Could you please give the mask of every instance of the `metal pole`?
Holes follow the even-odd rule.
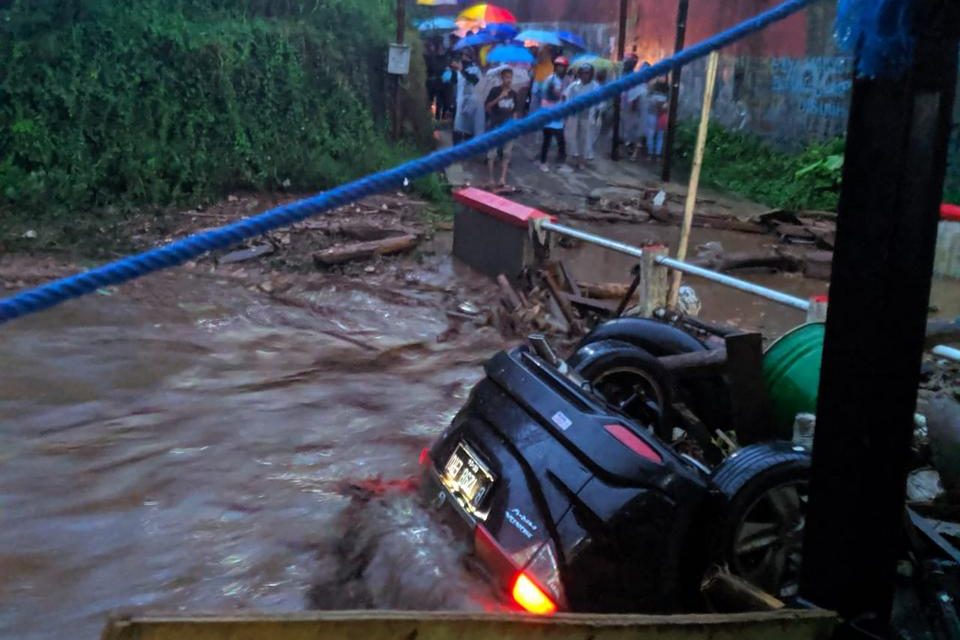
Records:
[[[659,265],[714,282],[754,295],[806,312],[811,305],[808,301],[777,291],[664,256],[660,256],[655,262]],[[542,229],[570,237],[639,259],[645,254],[642,249],[623,243],[552,222],[546,221],[538,224]]]
[[[399,140],[401,135],[401,108],[400,104],[402,76],[398,74],[394,79],[393,96],[393,105],[394,109],[393,120],[393,136],[394,140]],[[404,44],[406,28],[405,0],[396,0],[396,44]]]
[[[615,161],[620,160],[620,147],[621,143],[620,130],[620,126],[622,114],[622,96],[618,96],[614,101],[613,122],[613,136],[611,158]],[[619,26],[618,35],[618,60],[622,66],[625,54],[625,49],[626,31],[628,8],[628,0],[620,0]]]
[[[940,205],[945,172],[957,70],[960,9],[954,0],[915,0],[911,3],[915,51],[911,69],[899,79],[855,79],[848,128],[846,153],[822,369],[800,585],[801,598],[818,606],[837,611],[847,623],[841,637],[887,637],[904,525],[905,486],[925,334]]]
[[[931,351],[936,356],[951,360],[955,362],[960,362],[960,349],[958,349],[943,345],[938,345]]]
[[[663,182],[669,182],[671,178],[672,158],[678,114],[678,106],[682,67],[677,67],[671,74],[671,87],[669,103],[669,121],[664,143],[662,177]],[[678,7],[675,53],[682,51],[685,45],[685,37],[689,6],[689,0],[680,0]]]

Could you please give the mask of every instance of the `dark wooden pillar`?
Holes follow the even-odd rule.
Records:
[[[855,627],[885,630],[890,618],[896,563],[902,551],[906,475],[924,341],[937,230],[957,72],[958,3],[951,0],[914,0],[916,49],[912,65],[902,77],[894,79],[857,79],[853,90],[821,383],[801,586],[801,597],[821,607],[837,610],[851,624],[843,630],[856,637]]]

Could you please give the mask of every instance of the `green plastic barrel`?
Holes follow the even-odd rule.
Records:
[[[825,329],[824,323],[811,323],[796,328],[773,343],[764,355],[763,374],[773,416],[775,432],[782,434],[791,433],[795,417],[798,413],[815,413],[817,402]]]

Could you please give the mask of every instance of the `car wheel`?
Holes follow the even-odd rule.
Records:
[[[802,540],[808,501],[808,482],[811,460],[807,451],[790,443],[777,442],[751,446],[734,453],[712,476],[713,483],[726,499],[714,551],[715,562],[728,568],[731,572],[778,598],[791,598],[797,594],[802,556]]]
[[[672,421],[668,416],[672,406],[672,381],[669,373],[657,359],[644,350],[624,342],[609,340],[589,344],[578,351],[567,363],[590,383],[594,390],[610,405],[652,431],[667,443],[671,441]]]

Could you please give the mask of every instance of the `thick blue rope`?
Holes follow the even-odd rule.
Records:
[[[632,88],[705,56],[800,11],[816,0],[789,0],[780,5],[641,71],[630,74],[595,91],[555,107],[538,111],[522,120],[515,121],[463,144],[439,151],[388,170],[373,174],[295,203],[284,205],[225,227],[200,233],[149,251],[122,259],[82,273],[55,281],[0,300],[0,324],[52,307],[73,298],[84,296],[104,287],[120,284],[160,270],[180,265],[213,250],[223,249],[272,230],[293,224],[314,215],[346,205],[367,196],[400,187],[405,181],[420,178],[503,145],[510,140],[540,130],[548,123],[574,114],[611,99]]]

